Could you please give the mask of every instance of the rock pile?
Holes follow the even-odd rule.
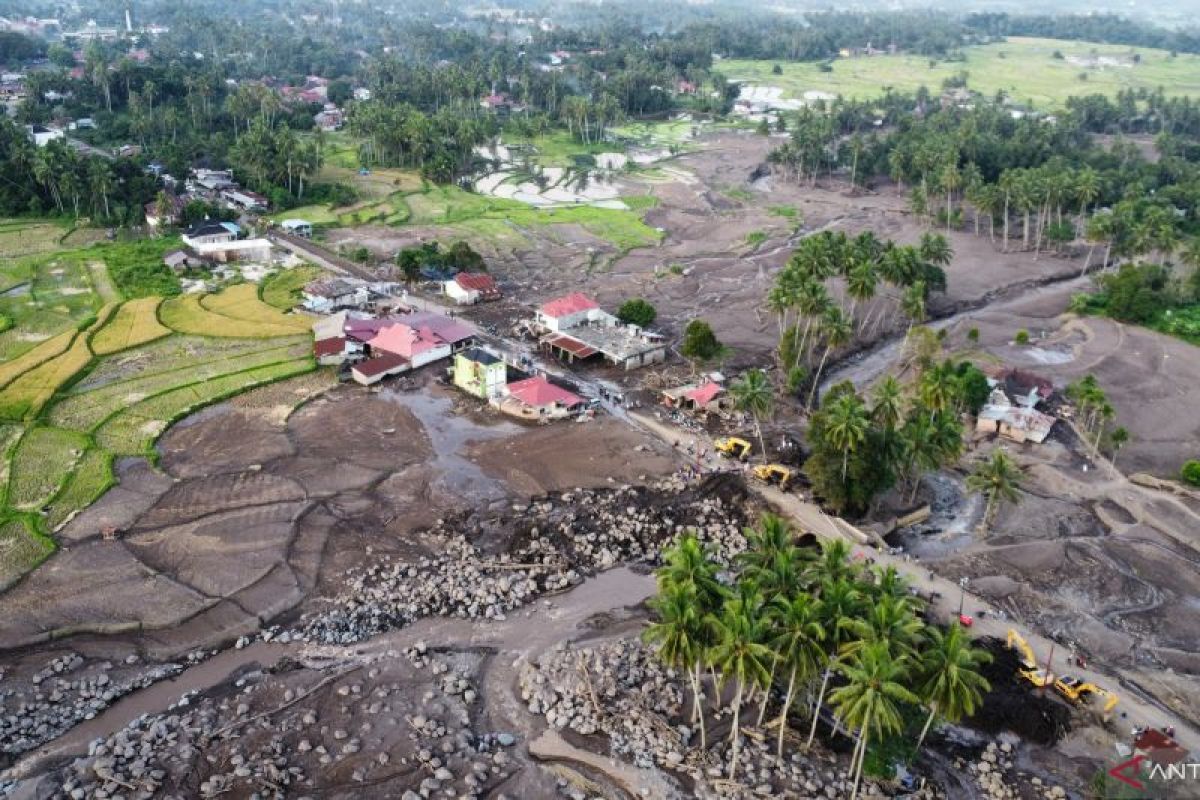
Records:
[[[79,653],[67,652],[52,659],[26,680],[5,676],[0,689],[0,752],[16,755],[34,748],[57,737],[83,720],[91,719],[120,697],[182,671],[182,665],[171,663],[142,668],[135,657],[118,666],[108,661],[90,663]]]
[[[238,797],[274,798],[321,795],[332,787],[352,792],[359,785],[364,796],[423,798],[434,796],[480,797],[511,775],[513,766],[506,749],[516,744],[516,736],[506,732],[474,733],[471,710],[477,706],[474,672],[482,657],[472,653],[433,653],[420,644],[401,652],[391,651],[372,660],[313,667],[288,664],[272,675],[254,671],[202,697],[186,696],[164,714],[144,715],[111,736],[93,742],[87,755],[53,774],[54,798]]]
[[[984,794],[993,800],[1016,800],[1020,798],[1044,798],[1048,800],[1060,800],[1068,795],[1062,787],[1047,784],[1039,777],[1016,771],[1014,762],[1015,756],[1013,745],[1008,742],[993,742],[989,743],[977,762],[965,763],[959,760],[956,766],[969,771]]]
[[[782,763],[775,757],[775,738],[766,731],[749,730],[743,738],[736,779],[731,775],[732,755],[724,717],[705,706],[710,741],[708,751],[700,749],[699,731],[690,724],[690,700],[685,699],[686,678],[663,666],[649,649],[635,639],[622,639],[590,647],[559,647],[542,657],[537,663],[524,665],[519,680],[521,695],[531,713],[544,716],[551,726],[584,735],[602,734],[607,737],[611,753],[643,768],[660,768],[688,775],[698,797],[760,796],[837,799],[849,796],[848,763],[839,763],[832,754],[800,754],[793,745],[787,748]],[[867,781],[862,797],[879,796],[883,790]],[[939,797],[935,789],[923,789],[911,796],[928,800]],[[753,721],[753,715],[743,712],[743,722],[748,727]],[[718,727],[725,735],[713,735]]]
[[[329,607],[307,618],[299,635],[310,640],[336,644],[352,643],[428,616],[498,619],[545,593],[569,588],[597,571],[630,562],[655,562],[662,548],[690,528],[712,547],[716,558],[725,562],[746,548],[742,527],[747,521],[743,505],[746,490],[734,476],[718,476],[696,487],[674,477],[652,487],[570,491],[513,507],[513,514],[496,519],[472,514],[456,520],[442,520],[424,537],[439,543],[437,554],[410,560],[385,557],[345,576],[343,593],[329,601]],[[490,553],[481,540],[500,539],[499,552]],[[474,542],[464,531],[474,532]]]

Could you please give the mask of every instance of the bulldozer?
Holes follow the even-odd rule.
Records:
[[[1062,696],[1073,703],[1078,704],[1087,700],[1090,696],[1094,695],[1105,700],[1100,712],[1102,720],[1107,721],[1111,716],[1113,710],[1119,702],[1119,696],[1099,686],[1071,676],[1063,676],[1054,681],[1054,688]]]
[[[1014,629],[1009,628],[1007,636],[1007,648],[1012,649],[1018,649],[1021,654],[1021,662],[1017,672],[1021,678],[1039,689],[1054,685],[1054,674],[1039,668],[1031,648],[1025,639]]]
[[[792,469],[781,464],[775,463],[753,466],[752,473],[755,478],[769,485],[778,485],[780,490],[787,491],[794,477]]]
[[[724,437],[714,441],[714,447],[721,455],[743,461],[748,459],[752,450],[752,445],[746,440],[736,437]]]

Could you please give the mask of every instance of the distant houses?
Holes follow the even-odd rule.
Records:
[[[313,223],[306,220],[293,218],[284,220],[280,224],[281,229],[286,233],[304,238],[312,238],[314,231]]]
[[[50,142],[63,139],[65,135],[64,131],[56,127],[45,126],[38,124],[34,124],[25,127],[30,138],[37,147],[46,147]]]
[[[269,263],[272,257],[272,245],[267,239],[238,239],[240,229],[236,224],[229,222],[218,222],[206,220],[193,226],[181,236],[183,243],[197,255],[206,260],[224,263],[232,262],[251,261]]]

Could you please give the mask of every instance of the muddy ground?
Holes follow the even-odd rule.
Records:
[[[573,225],[520,230],[518,236],[493,238],[465,235],[484,256],[507,293],[504,300],[466,310],[467,316],[503,327],[529,315],[537,303],[571,291],[586,291],[609,310],[635,295],[651,300],[659,312],[657,325],[676,335],[693,318],[702,317],[711,323],[720,340],[733,349],[733,365],[760,362],[775,346],[777,322],[761,308],[774,274],[785,264],[798,237],[822,230],[843,231],[851,235],[868,230],[901,243],[915,243],[925,228],[908,214],[904,192],[894,187],[849,192],[843,183],[799,184],[774,176],[756,177],[756,171],[776,142],[753,134],[728,132],[704,137],[697,149],[668,162],[687,179],[662,182],[623,178],[628,194],[654,194],[659,204],[645,215],[646,223],[664,232],[661,245],[625,252]],[[1003,253],[984,236],[954,231],[948,235],[956,256],[948,271],[948,293],[931,299],[929,313],[940,315],[1018,287],[1070,277],[1083,260],[1025,253]],[[437,228],[368,226],[329,232],[330,242],[369,246],[382,258],[417,241],[447,235]],[[755,248],[746,242],[752,232],[766,233],[767,240]],[[776,210],[786,207],[800,212],[796,218],[781,216]],[[877,302],[895,308],[895,297],[882,295]],[[886,324],[872,333],[882,338],[890,332]]]

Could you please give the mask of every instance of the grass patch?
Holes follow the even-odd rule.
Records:
[[[1149,327],[1166,334],[1182,339],[1196,345],[1200,345],[1200,303],[1189,306],[1167,310],[1159,314]]]
[[[580,156],[593,156],[604,153],[620,152],[623,148],[610,142],[600,142],[588,144],[579,141],[567,131],[557,130],[535,137],[514,137],[506,140],[506,145],[531,145],[537,152],[530,157],[531,163],[554,167],[576,167]],[[522,163],[521,156],[514,154],[517,165]]]
[[[739,187],[727,189],[724,193],[729,198],[739,202],[746,202],[752,200],[754,196],[753,193],[746,189]]]
[[[60,488],[88,448],[88,438],[79,432],[58,428],[37,426],[28,430],[18,444],[12,458],[7,497],[10,506],[20,510],[36,510],[41,508]]]
[[[85,251],[102,259],[107,266],[113,281],[123,296],[130,299],[151,296],[174,296],[181,291],[179,279],[162,260],[166,253],[181,246],[178,238],[166,238],[104,244]]]
[[[1038,38],[1010,37],[1006,42],[963,47],[964,61],[931,62],[927,57],[912,55],[891,55],[834,59],[831,72],[822,72],[817,62],[781,63],[783,75],[772,75],[775,60],[722,60],[721,71],[731,79],[784,88],[784,97],[803,99],[805,91],[820,91],[861,100],[881,97],[888,89],[910,93],[923,85],[937,92],[943,81],[966,70],[970,88],[990,97],[1003,90],[1014,100],[1044,108],[1062,108],[1069,96],[1095,93],[1113,96],[1121,90],[1155,89],[1162,87],[1168,95],[1200,96],[1200,55],[1172,54],[1156,49]],[[1125,59],[1135,52],[1140,56],[1140,62],[1126,66],[1086,66],[1076,60],[1094,55]],[[1053,52],[1060,51],[1066,58],[1054,59]],[[1086,82],[1079,79],[1080,72],[1088,75]]]
[[[67,225],[55,220],[30,220],[9,219],[0,221],[0,258],[14,258],[53,251],[61,247],[60,241],[68,232]]]
[[[56,529],[75,513],[87,507],[101,496],[116,482],[112,470],[112,456],[106,452],[97,448],[91,448],[79,460],[63,488],[50,503],[50,507],[45,518],[47,527],[52,531]]]
[[[211,312],[242,321],[289,329],[293,333],[306,332],[311,329],[311,319],[305,316],[284,314],[279,309],[265,303],[259,298],[257,284],[244,283],[229,287],[218,294],[201,296],[200,303],[203,308]]]
[[[93,261],[88,264],[88,269],[94,291],[103,303],[111,303],[118,302],[121,297],[108,272],[107,265],[102,261]]]
[[[793,206],[779,205],[768,207],[769,214],[791,220],[797,219],[799,215],[799,210]]]
[[[96,440],[100,445],[116,455],[144,455],[153,458],[152,445],[170,423],[199,408],[254,387],[311,371],[316,366],[310,357],[265,366],[183,387],[155,396],[134,404],[112,417],[96,430]]]
[[[0,524],[0,592],[8,588],[43,561],[54,551],[53,543],[33,529],[27,520],[20,517],[13,517]]]
[[[658,198],[649,194],[640,195],[624,196],[619,199],[631,210],[638,211],[647,210],[658,206],[659,202]]]
[[[162,298],[152,296],[129,301],[122,305],[109,323],[102,328],[92,337],[91,346],[94,353],[100,356],[107,355],[146,343],[170,334],[170,330],[162,325],[157,318],[157,310]]]
[[[305,285],[317,279],[324,272],[318,267],[307,264],[286,270],[282,270],[267,277],[261,285],[260,294],[262,301],[276,309],[289,310],[301,302],[301,291]]]
[[[746,239],[747,244],[753,248],[759,247],[767,241],[768,237],[767,233],[763,231],[757,230],[747,234]]]

